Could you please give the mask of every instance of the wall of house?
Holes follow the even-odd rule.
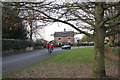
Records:
[[[55,37],[54,40],[60,42],[67,42],[65,43],[70,42],[72,44],[74,44],[74,37],[70,37],[70,40],[69,38],[68,40],[69,37]],[[60,40],[58,39],[61,38]]]

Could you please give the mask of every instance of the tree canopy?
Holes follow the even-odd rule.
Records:
[[[115,35],[120,33],[120,30],[118,29],[120,26],[120,2],[86,2],[72,1],[68,1],[66,0],[66,2],[53,1],[45,0],[46,1],[34,2],[21,2],[12,4],[11,6],[15,6],[19,7],[19,9],[23,10],[27,10],[31,12],[35,12],[34,16],[31,17],[33,17],[37,20],[38,20],[44,23],[44,24],[47,23],[60,22],[68,25],[77,30],[79,33],[84,34],[88,36],[93,39],[94,43],[95,51],[94,66],[93,71],[93,75],[96,77],[106,77],[105,64],[104,47],[104,43],[105,37]],[[26,12],[23,12],[25,15],[26,17]]]

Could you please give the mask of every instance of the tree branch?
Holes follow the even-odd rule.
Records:
[[[116,6],[120,5],[120,2],[116,2],[111,4],[110,4],[106,6],[103,6],[103,8],[104,10],[110,8],[108,7]]]
[[[107,30],[120,26],[120,22],[116,23],[114,23],[108,27],[105,27],[106,31]]]
[[[91,34],[87,32],[81,30],[76,27],[72,24],[68,22],[57,19],[50,17],[49,18],[57,22],[60,22],[68,25],[72,27],[81,33],[86,35],[90,37],[91,37]]]
[[[106,37],[107,37],[118,34],[120,33],[120,30],[114,30],[106,33]]]
[[[74,13],[72,13],[82,21],[92,26],[92,27],[96,27],[95,26],[93,23],[89,22],[82,18],[78,15]]]
[[[72,24],[68,22],[60,20],[61,19],[58,19],[51,17],[45,13],[36,9],[35,9],[31,7],[25,7],[36,11],[37,11],[41,13],[50,19],[54,20],[56,22],[60,22],[68,25],[72,27],[81,33],[86,35],[90,37],[92,35],[90,33],[83,31],[79,29]]]
[[[82,8],[80,9],[87,13],[92,14],[94,17],[95,15],[95,13],[84,9]]]
[[[111,16],[107,18],[102,21],[103,24],[107,22],[116,18],[120,16],[120,12],[119,10],[118,14],[115,15],[111,17]]]

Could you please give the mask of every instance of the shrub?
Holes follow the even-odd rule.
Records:
[[[34,42],[32,41],[22,40],[8,39],[2,39],[2,48],[3,52],[4,50],[17,49],[25,49],[23,48],[34,46]]]
[[[44,44],[40,42],[36,42],[35,45],[36,46],[44,46]]]
[[[45,48],[45,43],[43,43],[39,41],[38,40],[35,44],[35,47],[38,48]]]

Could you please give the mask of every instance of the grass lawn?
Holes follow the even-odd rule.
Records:
[[[93,76],[91,76],[92,72],[93,58],[94,57],[93,50],[94,50],[93,47],[88,47],[90,48],[82,48],[76,49],[65,51],[61,53],[54,55],[51,57],[44,59],[32,64],[25,67],[17,70],[8,74],[4,75],[3,76],[3,77],[8,78],[89,78]],[[114,68],[116,69],[116,65]],[[109,65],[111,66],[110,63]],[[111,70],[111,67],[110,68]],[[117,72],[116,73],[117,75]]]

